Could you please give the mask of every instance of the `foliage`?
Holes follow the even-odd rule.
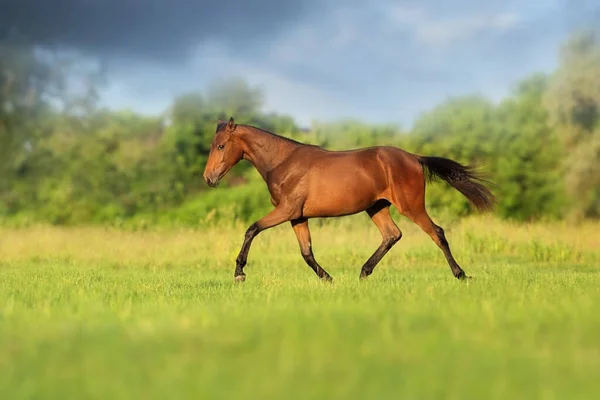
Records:
[[[560,64],[552,81],[546,97],[546,104],[550,111],[550,123],[556,131],[565,147],[566,153],[564,168],[567,191],[573,202],[575,217],[591,216],[600,217],[600,175],[598,171],[600,167],[600,38],[595,31],[575,35],[562,47],[560,55]]]
[[[497,182],[501,182],[502,186],[497,189],[502,199],[498,211],[502,217],[521,219],[539,218],[544,216],[557,217],[563,212],[564,198],[560,172],[560,162],[562,153],[557,136],[548,125],[548,113],[541,103],[547,84],[547,78],[540,74],[520,83],[517,89],[515,98],[507,100],[498,109],[499,128],[496,134],[494,147],[503,152],[503,157],[497,157],[493,166],[494,177]],[[492,156],[491,152],[487,154],[488,158]]]
[[[554,219],[566,217],[595,218],[600,217],[600,115],[600,43],[594,34],[579,34],[572,37],[561,49],[558,68],[553,74],[534,74],[518,82],[513,93],[497,105],[480,95],[451,98],[419,117],[409,133],[394,125],[370,124],[350,119],[327,123],[315,122],[310,129],[302,129],[290,116],[263,112],[264,97],[260,88],[251,86],[241,79],[214,82],[205,92],[189,92],[176,97],[166,112],[156,116],[143,116],[129,111],[107,110],[95,106],[98,71],[69,68],[79,60],[36,51],[20,40],[6,40],[0,46],[0,87],[0,214],[4,221],[43,221],[59,224],[87,223],[192,225],[213,222],[225,218],[248,222],[258,218],[271,208],[266,189],[248,162],[243,161],[226,176],[220,188],[209,191],[201,176],[218,119],[234,116],[238,122],[251,124],[298,140],[332,149],[346,149],[379,145],[394,145],[419,154],[449,157],[463,163],[479,164],[494,184],[492,188],[500,201],[495,212],[501,217],[515,220]],[[432,212],[464,217],[474,211],[460,194],[444,184],[434,184],[427,187],[427,203]],[[90,83],[77,92],[64,83],[74,79]]]

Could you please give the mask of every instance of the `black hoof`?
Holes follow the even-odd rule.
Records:
[[[454,273],[455,278],[462,280],[466,278],[466,275],[464,271],[462,270],[459,271]]]
[[[475,279],[473,277],[469,276],[468,276],[463,272],[465,271],[460,271],[462,272],[454,276],[457,278],[457,279],[463,281]]]

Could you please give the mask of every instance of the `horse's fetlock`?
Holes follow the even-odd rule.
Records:
[[[244,267],[245,266],[247,262],[246,258],[242,256],[238,256],[236,259],[236,265],[242,267]]]

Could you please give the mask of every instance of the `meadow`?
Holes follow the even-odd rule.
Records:
[[[155,399],[162,398],[241,399],[508,399],[592,399],[600,397],[600,223],[589,222],[576,226],[561,222],[512,224],[489,217],[436,220],[445,230],[456,259],[473,279],[464,283],[454,279],[441,252],[425,234],[404,218],[395,218],[405,236],[382,261],[368,281],[358,282],[360,267],[380,243],[379,233],[363,214],[311,225],[315,257],[334,278],[334,284],[321,283],[301,258],[295,236],[287,224],[259,234],[250,252],[246,283],[233,283],[234,262],[247,225],[241,223],[203,228],[149,228],[139,231],[95,226],[79,227],[32,226],[0,229],[0,399]]]

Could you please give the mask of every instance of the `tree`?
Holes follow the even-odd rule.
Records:
[[[51,66],[36,58],[32,47],[23,41],[15,38],[8,38],[0,42],[0,174],[7,174],[7,169],[18,168],[18,164],[23,155],[26,143],[34,138],[37,122],[49,111],[48,102],[43,98],[45,94],[52,93],[62,85],[61,78],[54,75]]]
[[[438,156],[450,158],[465,164],[480,164],[486,173],[494,171],[498,156],[498,150],[496,146],[496,136],[498,132],[497,115],[494,105],[488,100],[480,96],[467,96],[459,98],[451,98],[428,113],[422,114],[415,124],[410,138],[404,140],[406,148],[418,154]],[[467,200],[457,192],[445,185],[429,185],[427,189],[427,197],[428,207],[450,209],[454,215],[467,215],[473,211]],[[491,175],[492,181],[496,177]]]
[[[562,47],[559,56],[559,67],[552,77],[547,95],[544,102],[549,111],[551,126],[556,129],[566,150],[563,164],[566,187],[574,206],[572,216],[576,218],[600,216],[600,158],[600,40],[596,32],[591,31],[573,35]]]
[[[535,74],[519,83],[515,95],[502,103],[498,109],[498,134],[494,145],[497,150],[494,172],[494,176],[497,183],[497,194],[501,199],[498,208],[498,213],[505,218],[520,220],[539,218],[544,216],[561,217],[563,202],[563,187],[560,177],[560,159],[563,154],[556,133],[549,127],[547,110],[543,107],[542,98],[546,90],[548,79],[544,74]]]
[[[385,143],[390,144],[396,140],[399,129],[395,126],[389,125],[381,125],[369,124],[350,119],[346,119],[338,122],[328,123],[314,123],[314,133],[320,145],[333,149],[348,149],[372,146]]]
[[[76,55],[59,53],[44,49],[35,48],[32,44],[17,35],[0,39],[0,213],[9,211],[25,200],[14,191],[16,186],[20,185],[26,175],[32,179],[32,170],[40,170],[35,166],[40,162],[39,153],[39,144],[52,130],[60,114],[69,115],[80,124],[87,113],[92,112],[95,108],[97,97],[94,89],[102,70],[85,67]]]
[[[207,103],[212,111],[217,114],[219,118],[225,120],[232,116],[237,120],[244,120],[259,114],[264,102],[264,92],[258,87],[252,87],[244,80],[240,78],[235,78],[228,80],[222,80],[216,81],[210,85],[207,91]]]

